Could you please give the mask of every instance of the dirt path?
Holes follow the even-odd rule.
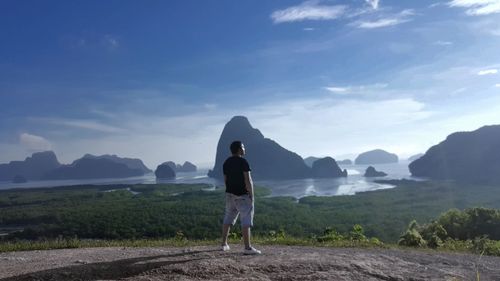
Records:
[[[0,253],[0,281],[15,280],[139,280],[147,281],[160,280],[364,280],[476,280],[476,268],[479,268],[480,280],[500,280],[500,257],[483,257],[479,260],[479,256],[459,254],[447,254],[431,252],[374,249],[358,249],[270,246],[258,247],[264,251],[261,256],[242,256],[240,245],[232,245],[231,252],[220,252],[216,247],[166,248],[98,248]]]

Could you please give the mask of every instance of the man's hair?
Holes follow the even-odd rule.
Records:
[[[233,141],[230,146],[231,153],[233,154],[237,154],[242,147],[242,142],[240,141]]]

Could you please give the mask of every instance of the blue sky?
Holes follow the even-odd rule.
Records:
[[[369,149],[382,148],[406,157],[421,152],[456,131],[475,129],[483,125],[500,124],[500,0],[388,1],[380,0],[320,1],[17,1],[0,1],[0,163],[23,158],[35,151],[53,149],[63,162],[70,162],[86,153],[140,157],[151,167],[168,160],[181,161],[187,160],[206,166],[213,161],[218,138],[225,123],[234,115],[244,115],[268,137],[305,157],[312,155],[319,156],[350,157]]]

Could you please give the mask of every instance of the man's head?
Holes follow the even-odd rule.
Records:
[[[242,142],[240,141],[233,141],[230,146],[231,153],[234,155],[242,156],[245,155],[245,148]]]

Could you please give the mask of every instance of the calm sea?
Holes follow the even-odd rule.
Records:
[[[378,179],[411,179],[407,162],[401,162],[396,164],[386,164],[372,165],[378,170],[387,173],[388,177],[378,178],[365,178],[363,175],[367,165],[342,165],[341,169],[347,169],[349,175],[347,178],[333,179],[315,179],[255,181],[256,185],[268,187],[272,191],[271,196],[291,196],[297,198],[314,195],[319,196],[353,195],[360,192],[382,189],[393,188],[394,186],[386,184],[379,184],[374,181]],[[79,185],[141,184],[172,183],[205,183],[210,185],[214,188],[223,186],[223,182],[207,177],[207,169],[201,169],[197,172],[191,173],[178,173],[176,180],[157,181],[152,173],[145,176],[117,179],[66,180],[44,181],[31,181],[26,183],[16,184],[8,182],[0,182],[0,189],[49,187]]]

